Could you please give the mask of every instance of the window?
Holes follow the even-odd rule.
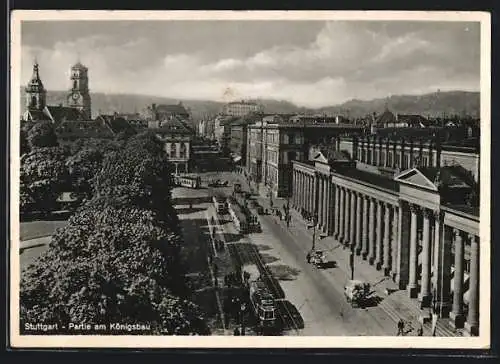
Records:
[[[172,158],[176,158],[178,155],[177,145],[176,143],[172,143],[171,146],[171,152],[170,154]]]
[[[183,159],[186,158],[187,150],[186,152],[187,147],[186,149],[186,145],[185,143],[181,143],[180,148],[180,153],[179,157]]]
[[[77,89],[77,82],[75,79],[73,82],[73,89]]]
[[[36,96],[32,96],[31,101],[31,105],[32,107],[36,107],[37,105],[37,100]]]

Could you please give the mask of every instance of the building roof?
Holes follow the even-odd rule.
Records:
[[[65,121],[69,121],[84,120],[86,119],[84,114],[79,110],[75,108],[62,106],[46,106],[46,110],[50,117],[53,122],[58,123]]]
[[[383,112],[383,113],[376,118],[375,123],[379,125],[382,124],[393,123],[397,123],[397,119],[396,116],[392,112],[387,109]]]
[[[65,138],[112,138],[113,134],[111,130],[107,127],[99,120],[91,121],[72,120],[70,121],[64,121],[59,124],[56,128],[56,133],[58,137]]]
[[[43,84],[39,75],[39,67],[37,62],[35,62],[33,66],[33,72],[32,77],[29,82],[27,86],[26,91],[31,92],[45,92]]]
[[[45,113],[43,111],[37,110],[27,110],[24,115],[24,120],[31,121],[51,121],[50,117]]]
[[[381,175],[372,173],[354,168],[339,170],[334,172],[366,183],[367,183],[389,190],[396,192],[400,191],[399,190],[399,184],[395,180],[385,177]]]
[[[414,126],[418,126],[427,127],[431,125],[431,123],[424,117],[420,115],[412,114],[398,114],[397,118],[397,122],[400,123],[406,123],[409,125]]]
[[[152,128],[156,133],[165,134],[191,134],[193,133],[192,129],[187,126],[184,122],[177,118],[174,117],[162,122],[158,128]]]
[[[98,121],[102,122],[105,126],[109,128],[113,134],[117,134],[121,132],[128,131],[132,131],[134,130],[127,120],[124,119],[124,118],[117,115],[99,115],[96,119],[96,121]]]
[[[72,70],[83,70],[87,71],[88,69],[87,67],[83,65],[79,60],[76,64],[71,67]]]

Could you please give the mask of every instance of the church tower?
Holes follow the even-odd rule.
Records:
[[[91,119],[92,116],[91,111],[91,100],[89,92],[88,70],[89,69],[79,62],[73,66],[72,65],[70,80],[71,78],[72,87],[68,96],[67,100],[70,107],[76,108],[83,112],[88,119]]]
[[[25,90],[26,92],[26,106],[27,110],[36,110],[41,111],[45,108],[46,104],[46,91],[40,78],[39,73],[39,64],[35,61],[33,68],[33,73],[32,77],[27,86]]]

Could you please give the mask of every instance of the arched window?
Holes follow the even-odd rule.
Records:
[[[77,82],[75,79],[73,82],[73,89],[77,89]]]
[[[186,154],[187,150],[185,149],[187,149],[185,143],[181,143],[180,146],[180,158],[184,159],[186,158]]]
[[[31,99],[31,107],[36,107],[37,105],[37,100],[36,96],[32,96]]]

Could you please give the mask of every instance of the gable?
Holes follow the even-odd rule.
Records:
[[[315,161],[313,162],[324,163],[324,164],[328,163],[328,160],[322,152],[318,152],[315,156],[313,160]]]
[[[425,189],[434,191],[438,191],[437,186],[422,173],[417,169],[416,168],[406,171],[399,175],[395,177],[395,181],[399,182],[399,183],[411,185]]]

